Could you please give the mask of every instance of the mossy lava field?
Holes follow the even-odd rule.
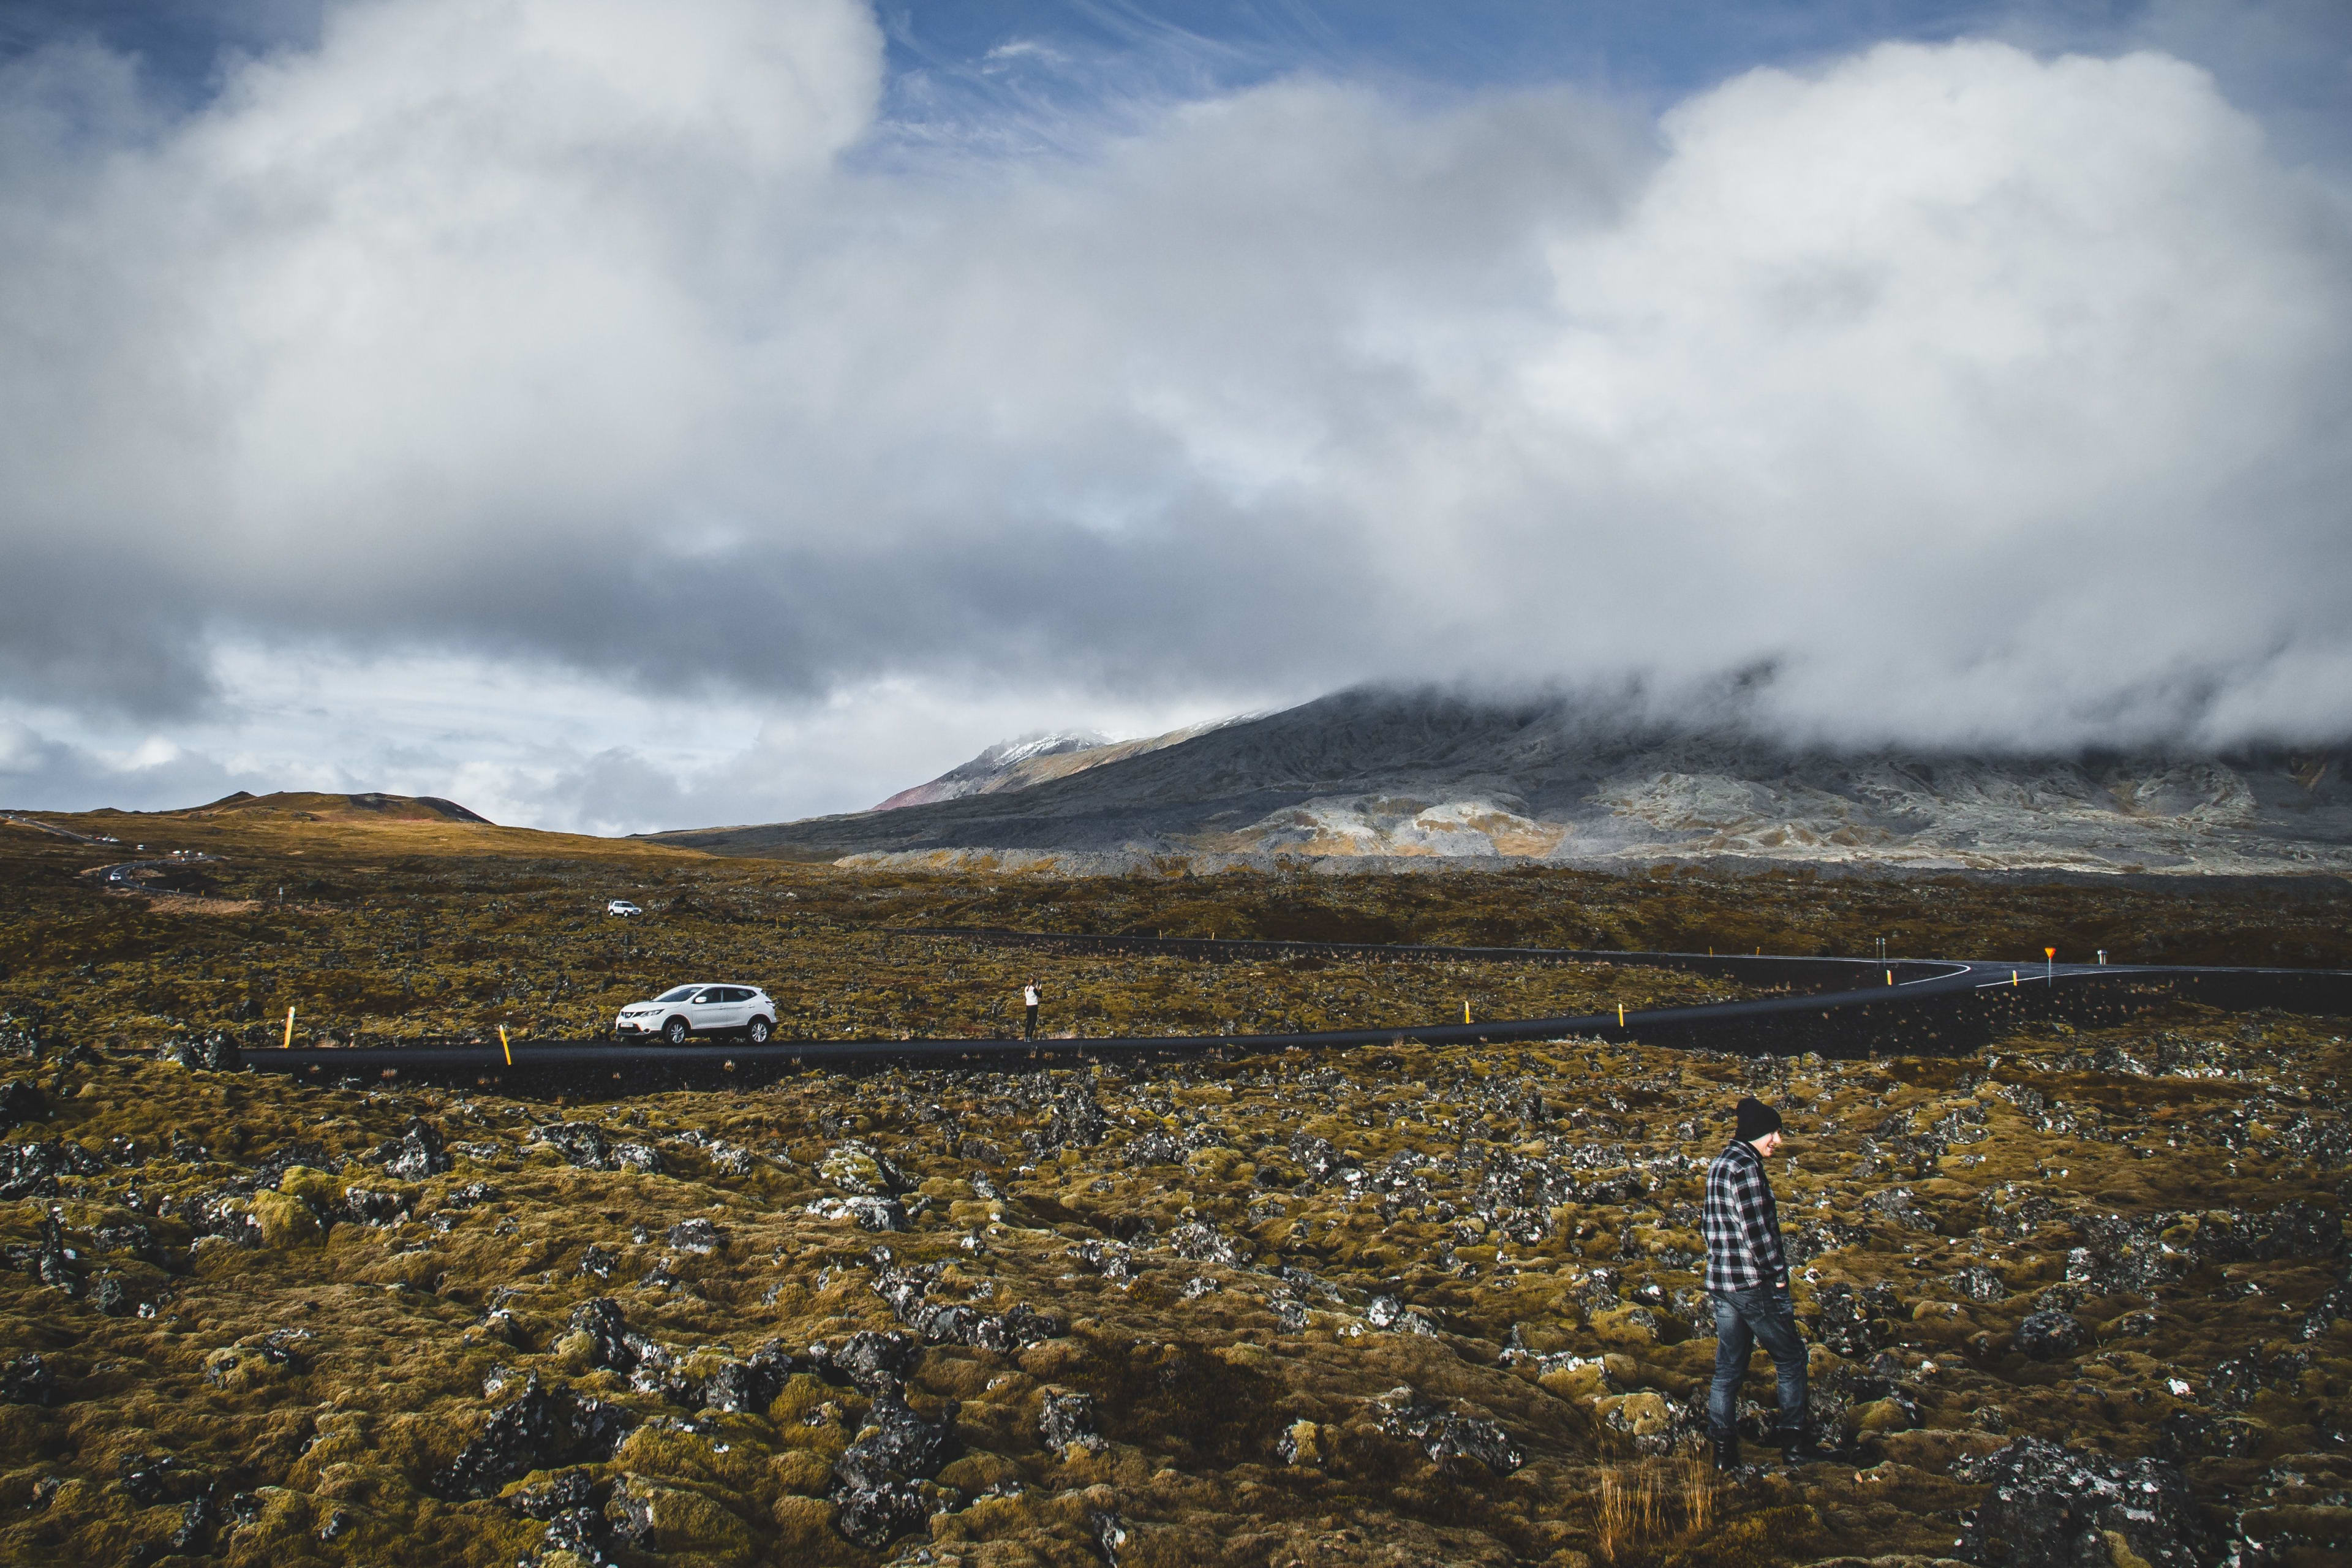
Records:
[[[1736,994],[1637,967],[1369,961],[1213,964],[1008,950],[916,927],[1787,952],[2067,955],[2338,964],[2346,902],[2336,886],[2178,890],[1532,874],[1038,880],[871,876],[357,812],[305,808],[47,819],[110,846],[0,826],[0,1561],[48,1563],[822,1564],[1881,1563],[2319,1565],[2352,1552],[2352,1283],[2347,1279],[2344,1020],[2178,1009],[2098,1032],[2042,1026],[1952,1058],[1751,1058],[1570,1039],[1525,1046],[1252,1052],[1012,1070],[804,1072],[766,1088],[564,1104],[402,1086],[322,1089],[193,1064],[207,1034],[275,1044],[292,1005],[304,1039],[593,1029],[618,1005],[684,978],[761,983],[787,1005],[784,1034],[1003,1034],[1019,982],[1045,982],[1049,1032],[1207,1032],[1501,1016]],[[1759,1440],[1769,1365],[1759,1356],[1743,1393],[1750,1466],[1720,1478],[1698,1461],[1714,1327],[1699,1288],[1701,1184],[1738,1096],[1780,1105],[1794,1139],[1771,1163],[1810,1351],[1814,1422],[1836,1461],[1785,1468]],[[642,921],[605,920],[606,897],[636,898]]]

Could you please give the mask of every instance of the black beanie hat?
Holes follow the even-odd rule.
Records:
[[[1752,1096],[1741,1098],[1735,1109],[1737,1139],[1751,1142],[1768,1134],[1781,1131],[1782,1121],[1779,1113]]]

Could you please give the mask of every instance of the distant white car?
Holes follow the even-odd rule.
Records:
[[[606,911],[609,916],[619,916],[633,917],[642,914],[642,909],[634,902],[621,899],[614,899],[608,901]]]
[[[776,1011],[773,1002],[759,988],[740,985],[698,984],[677,986],[647,1002],[633,1004],[618,1012],[614,1027],[617,1037],[656,1037],[670,1045],[683,1045],[690,1036],[740,1032],[753,1044],[764,1044],[772,1033]]]

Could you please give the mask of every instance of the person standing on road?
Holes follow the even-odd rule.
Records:
[[[1722,1470],[1738,1465],[1737,1401],[1753,1349],[1759,1343],[1772,1358],[1777,1372],[1779,1407],[1778,1445],[1789,1465],[1825,1457],[1812,1447],[1807,1432],[1807,1351],[1797,1331],[1787,1262],[1765,1161],[1784,1143],[1781,1119],[1777,1111],[1749,1095],[1735,1107],[1735,1137],[1708,1170],[1702,1227],[1707,1248],[1706,1284],[1714,1302],[1718,1352],[1707,1406],[1716,1468]]]
[[[1023,987],[1023,997],[1026,1016],[1025,1020],[1024,1039],[1034,1040],[1043,991],[1034,978]]]

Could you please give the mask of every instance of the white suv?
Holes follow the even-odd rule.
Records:
[[[764,1044],[772,1033],[776,1010],[772,1001],[759,988],[739,985],[696,984],[677,986],[647,1002],[634,1004],[620,1010],[614,1026],[616,1036],[623,1038],[656,1036],[669,1045],[682,1045],[692,1035],[740,1031],[752,1044]]]
[[[608,901],[606,912],[608,916],[632,917],[640,915],[643,911],[637,904],[628,900],[615,898]]]

